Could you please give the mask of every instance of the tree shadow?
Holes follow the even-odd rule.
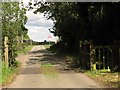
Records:
[[[45,54],[43,53],[50,53],[45,49],[40,49],[42,50],[38,50],[29,52],[29,54],[36,54],[37,52],[37,54],[41,53]]]
[[[70,65],[67,65],[64,59],[64,58],[59,57],[58,54],[52,53],[44,49],[40,50],[30,52],[31,56],[29,60],[26,62],[28,66],[31,65],[39,64],[44,65],[45,65],[49,64],[56,68],[60,73],[77,73],[73,71],[75,70],[71,70],[73,69],[68,66]]]
[[[40,67],[32,67],[30,68],[23,68],[20,70],[20,74],[40,74],[41,72]]]

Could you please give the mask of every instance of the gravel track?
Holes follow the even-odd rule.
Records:
[[[106,88],[106,86],[104,85],[102,85],[88,77],[82,73],[78,73],[71,70],[65,70],[65,63],[57,57],[52,53],[51,53],[46,50],[45,51],[45,47],[41,45],[40,45],[33,47],[33,49],[28,53],[23,55],[19,55],[17,59],[22,63],[22,69],[21,69],[19,74],[16,78],[7,88]],[[51,66],[47,65],[48,63],[52,65]],[[46,67],[44,66],[45,64],[46,66]]]

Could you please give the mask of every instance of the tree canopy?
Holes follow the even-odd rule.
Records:
[[[39,5],[39,8],[34,12],[36,13],[40,12],[45,14],[46,18],[51,19],[55,22],[54,23],[53,30],[50,32],[54,33],[54,35],[59,37],[62,42],[69,48],[67,49],[72,51],[71,52],[75,51],[75,53],[78,49],[80,40],[93,40],[95,44],[103,45],[107,45],[112,44],[114,40],[119,40],[120,32],[119,34],[120,22],[119,24],[120,16],[120,3],[113,2],[105,3],[97,3],[93,2],[89,3],[83,2],[75,2],[73,3],[69,2],[65,2],[49,3],[47,2],[45,3],[40,2],[35,4],[36,6]]]
[[[9,63],[10,65],[14,65],[14,62],[17,55],[16,53],[17,49],[17,45],[18,41],[17,40],[17,36],[26,36],[26,35],[28,31],[25,27],[26,26],[24,26],[27,20],[27,17],[25,15],[26,9],[21,6],[20,8],[19,2],[3,2],[1,3],[2,11],[2,43],[3,41],[2,45],[3,44],[2,46],[4,46],[4,37],[6,36],[8,37],[8,41],[7,43],[9,47]],[[4,49],[3,52],[4,53]],[[2,55],[4,56],[4,54]]]

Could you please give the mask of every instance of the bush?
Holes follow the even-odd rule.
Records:
[[[66,62],[70,65],[70,67],[76,68],[80,67],[80,61],[79,56],[69,55],[68,54],[65,58]]]
[[[15,59],[13,67],[14,66],[15,67],[19,67],[20,66],[20,62],[16,60]]]
[[[64,52],[65,53],[67,49],[66,50],[66,45],[62,42],[60,42],[62,41],[58,42],[55,44],[51,46],[49,50],[54,52],[61,53],[62,52],[63,53]]]

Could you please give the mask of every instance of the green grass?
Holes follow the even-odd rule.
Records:
[[[53,65],[49,63],[48,64],[44,64],[41,66],[41,70],[44,75],[46,76],[55,77],[53,78],[57,77],[58,73],[59,72],[55,69],[54,65]]]
[[[50,63],[46,63],[48,64],[43,64],[42,67],[46,67],[49,68],[54,66]]]
[[[17,67],[16,65],[16,67],[10,67],[6,68],[6,66],[4,62],[0,62],[0,85],[5,85],[10,82],[11,82],[14,76],[14,75],[18,70],[20,64],[17,60],[16,62]],[[17,50],[17,54],[21,54],[29,52],[34,46],[35,45],[31,45],[27,46],[24,48],[18,51]]]
[[[2,83],[2,64],[0,59],[0,86]]]
[[[85,74],[90,77],[98,81],[102,82],[107,85],[114,88],[118,88],[119,87],[120,89],[120,79],[118,73],[119,72],[115,72],[113,73],[106,71],[106,72],[103,70],[99,70],[101,71],[86,71]]]
[[[20,64],[20,62],[18,66],[18,67],[7,67],[6,69],[6,66],[4,62],[2,62],[2,67],[1,65],[2,68],[0,70],[0,85],[5,85],[10,82],[12,81],[10,80],[12,80],[15,73],[16,73]]]
[[[43,46],[47,49],[49,49],[51,45],[45,45]]]
[[[30,45],[28,46],[27,46],[21,50],[17,51],[17,54],[23,54],[29,52],[34,46],[35,45]]]

